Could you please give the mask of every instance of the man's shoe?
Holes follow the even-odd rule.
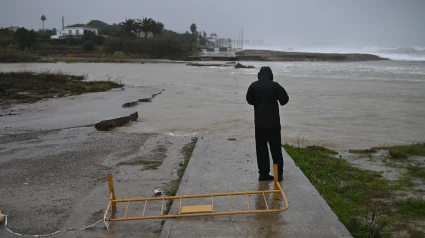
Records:
[[[274,180],[274,177],[270,175],[266,174],[268,175],[260,175],[259,177],[259,181],[265,181]]]
[[[283,176],[281,175],[279,176],[278,177],[278,181],[283,181]]]

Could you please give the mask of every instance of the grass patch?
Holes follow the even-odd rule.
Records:
[[[306,149],[310,151],[318,151],[323,152],[329,154],[334,154],[334,155],[338,154],[338,153],[334,151],[321,146],[311,145],[313,146],[307,146]]]
[[[408,229],[408,232],[410,237],[419,238],[425,237],[425,233],[423,231],[411,229]]]
[[[372,154],[377,152],[379,150],[376,148],[372,148],[370,149],[355,149],[349,150],[350,153],[364,155]]]
[[[392,196],[392,192],[400,188],[399,186],[391,184],[378,173],[360,169],[353,166],[343,159],[334,158],[335,152],[325,149],[317,149],[299,148],[289,145],[284,145],[285,149],[324,198],[339,218],[340,221],[344,224],[354,237],[390,237],[391,227],[388,217],[393,215],[387,202]]]
[[[122,84],[111,81],[93,81],[89,82],[85,81],[85,76],[71,75],[59,72],[56,73],[48,71],[40,72],[40,73],[29,71],[20,71],[18,72],[0,72],[0,99],[2,100],[2,104],[21,103],[30,103],[35,102],[44,98],[60,97],[72,95],[77,95],[92,92],[100,92],[109,90],[113,88],[119,88],[123,86]]]
[[[405,217],[410,218],[416,218],[421,219],[425,218],[425,201],[423,200],[415,199],[409,198],[411,199],[402,200],[398,200],[394,202],[397,207],[398,205],[400,211]]]
[[[177,193],[177,191],[185,171],[192,155],[194,149],[198,140],[198,138],[192,138],[191,142],[190,142],[183,147],[181,152],[183,155],[183,162],[177,172],[178,176],[178,179],[172,183],[170,190],[166,191],[166,195],[169,196],[175,196]],[[164,214],[168,214],[171,208],[173,201],[174,200],[168,200],[166,205],[166,209],[164,213]]]
[[[390,167],[405,170],[405,174],[404,172],[403,177],[401,181],[409,182],[405,184],[410,187],[414,186],[413,179],[414,178],[418,178],[422,180],[425,184],[425,167],[422,167],[421,164],[413,163],[413,164],[406,160],[406,162],[400,162],[399,160],[395,161],[396,160],[390,160],[386,158],[383,158],[382,161],[384,165]]]
[[[141,165],[145,166],[142,168],[145,170],[156,170],[162,163],[162,161],[156,161],[146,160],[146,158],[143,158],[135,161],[131,161],[121,162],[116,165]]]
[[[409,165],[404,167],[407,171],[407,175],[421,179],[422,179],[423,182],[425,182],[425,168],[418,165]]]
[[[149,155],[141,157],[141,158],[134,160],[122,162],[121,162],[116,165],[143,165],[143,170],[154,170],[158,169],[158,167],[162,165],[163,161],[166,157],[167,148],[163,145],[159,144],[161,145],[158,145],[151,151]]]
[[[413,144],[395,146],[385,147],[378,147],[379,149],[383,149],[388,150],[391,157],[395,159],[407,159],[409,155],[410,156],[425,156],[425,143],[411,143]]]
[[[39,59],[29,51],[23,51],[11,49],[0,49],[0,62],[3,63],[10,63],[29,62],[35,62]]]

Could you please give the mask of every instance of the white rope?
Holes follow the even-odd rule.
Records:
[[[49,237],[57,234],[62,232],[74,230],[84,230],[93,227],[99,223],[99,222],[104,221],[106,226],[107,222],[103,219],[100,220],[88,226],[81,228],[68,228],[64,230],[60,231],[57,231],[49,234],[39,235],[26,235],[14,232],[7,227],[8,225],[8,216],[6,215],[0,215],[3,216],[5,219],[5,229],[11,233],[17,236],[23,236],[40,237]],[[107,225],[108,231],[109,229]]]

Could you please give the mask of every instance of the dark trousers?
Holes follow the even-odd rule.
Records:
[[[257,163],[260,175],[266,175],[270,173],[270,165],[269,150],[267,144],[269,145],[273,161],[274,164],[278,164],[278,174],[283,176],[283,162],[281,136],[281,130],[280,125],[269,129],[256,129],[255,132],[256,145]]]

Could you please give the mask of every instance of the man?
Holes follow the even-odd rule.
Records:
[[[248,89],[246,99],[249,104],[254,106],[255,122],[255,135],[256,145],[257,163],[259,171],[259,181],[273,180],[275,178],[269,174],[270,170],[270,161],[267,143],[269,144],[274,164],[278,164],[278,181],[283,181],[283,160],[281,142],[281,128],[278,101],[282,106],[288,103],[289,99],[288,95],[284,88],[278,83],[273,81],[273,74],[271,68],[266,66],[261,68],[258,74],[258,81],[252,83]]]

